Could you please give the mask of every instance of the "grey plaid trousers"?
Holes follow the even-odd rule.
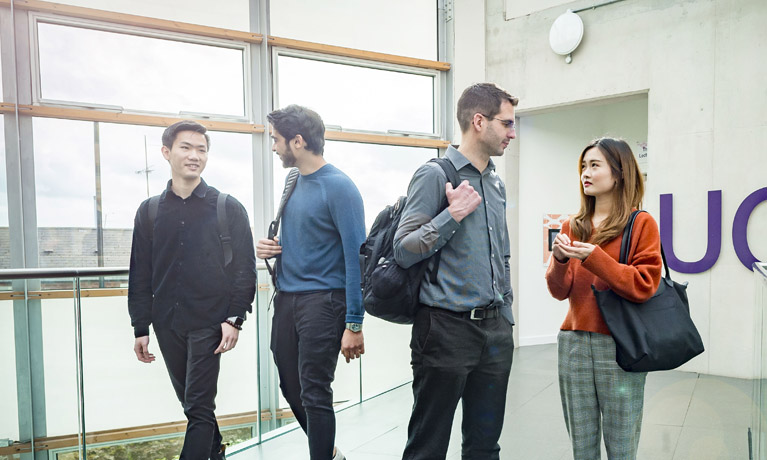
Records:
[[[571,441],[575,460],[600,460],[601,431],[604,431],[605,446],[609,460],[635,460],[641,430],[646,373],[626,372],[617,365],[615,343],[611,336],[597,333],[580,331],[560,331],[558,335],[558,368],[560,392],[565,421]]]

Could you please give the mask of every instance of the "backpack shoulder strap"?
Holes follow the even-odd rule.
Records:
[[[153,238],[153,234],[154,224],[156,220],[158,212],[159,206],[160,195],[156,195],[149,198],[148,209],[148,220],[149,224],[148,233],[150,240]]]
[[[298,168],[292,168],[288,174],[285,185],[280,202],[274,221],[270,224],[268,234],[268,239],[273,239],[278,233],[281,216],[287,202],[295,187],[299,174]]]
[[[268,239],[273,239],[278,234],[281,217],[283,210],[295,187],[299,176],[299,169],[295,167],[289,171],[276,215],[274,220],[270,223],[267,236]],[[277,264],[280,260],[278,255],[273,268],[267,259],[265,262],[266,266],[272,280],[273,286],[277,289],[276,276]]]
[[[452,162],[448,158],[442,157],[430,159],[430,162],[435,162],[441,167],[445,174],[448,181],[452,184],[453,188],[457,188],[460,184],[460,178],[456,169]],[[432,269],[430,273],[430,281],[432,284],[436,282],[441,259],[441,250],[432,256]],[[447,197],[445,196],[441,210],[448,207]]]
[[[436,163],[441,167],[444,172],[446,176],[448,181],[456,188],[460,185],[461,180],[455,167],[452,162],[448,159],[444,157],[440,157],[429,160]]]
[[[220,192],[217,201],[217,211],[218,231],[224,254],[224,267],[228,266],[231,263],[233,256],[231,240],[227,218],[226,205],[226,201],[228,197],[227,193]]]

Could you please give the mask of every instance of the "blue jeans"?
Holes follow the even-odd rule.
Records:
[[[221,354],[213,354],[222,339],[221,324],[216,324],[207,328],[186,332],[179,332],[169,329],[155,328],[155,333],[174,389],[179,400],[182,404],[188,423],[180,460],[206,460],[219,451],[222,439],[214,413]]]
[[[311,460],[328,460],[332,458],[335,434],[335,418],[331,385],[333,381],[341,345],[341,340],[345,327],[346,303],[343,289],[302,293],[288,293],[280,291],[275,296],[271,343],[271,348],[280,379],[280,387],[296,419],[308,437]]]

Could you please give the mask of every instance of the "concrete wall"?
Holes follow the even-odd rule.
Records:
[[[518,179],[519,195],[519,224],[515,225],[522,243],[515,252],[516,260],[524,270],[520,270],[518,295],[520,346],[556,342],[556,335],[562,323],[567,307],[567,302],[560,302],[552,298],[548,292],[544,278],[547,265],[543,261],[543,247],[544,243],[542,227],[544,214],[572,214],[578,211],[580,200],[577,162],[580,152],[591,139],[602,136],[623,137],[637,156],[643,150],[638,146],[647,139],[647,100],[644,96],[595,105],[578,105],[563,110],[520,117],[519,144],[521,154],[519,169],[522,173]]]
[[[674,249],[680,260],[697,261],[706,252],[706,203],[708,190],[723,190],[722,250],[717,263],[707,273],[676,275],[679,280],[688,280],[692,314],[708,348],[705,354],[685,366],[684,370],[739,377],[752,377],[752,357],[754,294],[752,273],[741,265],[734,252],[731,234],[733,216],[744,197],[767,185],[762,148],[767,144],[767,92],[763,83],[767,78],[767,62],[764,58],[767,32],[761,25],[767,20],[767,3],[762,0],[629,0],[580,13],[585,25],[584,39],[569,65],[549,49],[548,32],[552,23],[565,9],[591,6],[594,1],[577,1],[505,21],[504,0],[488,0],[486,22],[486,78],[507,87],[521,98],[519,113],[524,117],[544,109],[553,110],[573,104],[639,93],[648,93],[648,142],[651,152],[647,167],[650,177],[644,207],[657,217],[661,193],[674,193]],[[749,245],[756,258],[767,261],[767,240],[756,236],[767,228],[767,203],[761,203],[752,214],[749,227]],[[507,169],[507,183],[513,183],[528,173],[523,169]],[[537,222],[510,223],[519,238],[521,225],[541,225]]]

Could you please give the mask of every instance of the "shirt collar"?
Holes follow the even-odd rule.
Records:
[[[201,199],[205,197],[209,188],[209,187],[202,177],[199,185],[193,190],[192,194],[196,196]],[[175,194],[172,190],[172,178],[167,183],[165,191],[163,193],[163,199],[165,196],[168,192]]]
[[[450,145],[447,149],[445,156],[447,158],[451,161],[457,170],[459,170],[468,165],[470,165],[473,167],[468,159],[457,149],[460,146],[456,145]],[[488,172],[495,171],[496,167],[491,157],[490,158],[486,169]]]

